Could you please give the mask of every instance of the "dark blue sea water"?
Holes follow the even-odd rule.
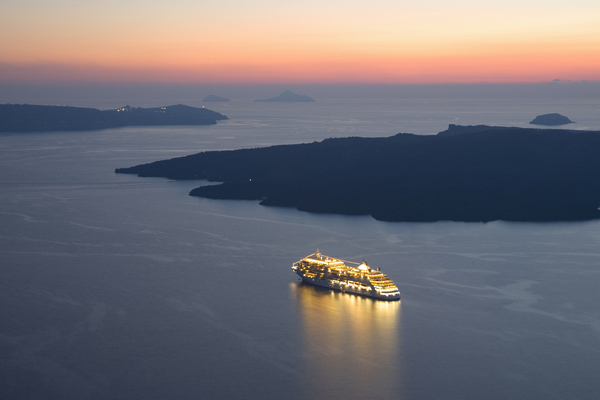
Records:
[[[324,101],[308,104],[278,104],[235,102],[208,107],[227,114],[232,119],[211,127],[128,128],[93,132],[10,134],[0,136],[0,399],[589,399],[599,398],[600,356],[600,222],[535,224],[495,222],[485,224],[444,222],[424,224],[379,222],[367,217],[308,214],[291,209],[263,207],[252,201],[216,201],[186,196],[199,182],[178,182],[113,174],[116,168],[203,151],[304,142],[344,136],[388,136],[400,132],[432,134],[445,129],[449,123],[524,126],[539,113],[559,112],[578,122],[569,128],[600,130],[600,101],[519,100],[507,103],[496,100],[406,100]],[[397,283],[402,293],[402,302],[383,302],[301,285],[290,264],[318,249],[325,254],[378,267]]]

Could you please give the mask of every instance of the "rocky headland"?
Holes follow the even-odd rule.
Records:
[[[176,125],[207,125],[216,124],[218,120],[226,120],[226,116],[211,110],[183,105],[175,105],[153,108],[146,108],[125,106],[117,109],[105,110],[77,107],[17,104],[2,104],[0,108],[0,132],[68,131],[74,131],[95,130],[131,126]]]
[[[403,133],[383,138],[366,138],[356,137],[329,139],[312,143],[230,151],[213,151],[116,170],[117,173],[137,174],[142,177],[165,177],[171,179],[203,179],[222,183],[193,189],[190,195],[216,199],[246,199],[259,200],[261,205],[294,207],[308,212],[366,215],[385,221],[475,221],[484,222],[497,220],[518,221],[574,221],[600,218],[600,132],[568,130],[451,125],[448,130],[435,135],[418,135]]]

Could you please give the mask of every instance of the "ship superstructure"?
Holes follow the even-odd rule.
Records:
[[[292,266],[292,270],[298,274],[304,282],[315,285],[374,298],[388,300],[400,300],[400,295],[399,289],[392,280],[379,270],[370,268],[366,262],[356,263],[333,258],[324,255],[318,251],[296,262]]]

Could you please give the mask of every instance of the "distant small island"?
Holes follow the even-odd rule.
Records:
[[[213,151],[126,168],[116,169],[116,173],[136,174],[142,177],[165,177],[171,179],[202,179],[222,183],[193,189],[189,195],[217,199],[236,199],[259,200],[261,205],[294,207],[302,211],[356,215],[370,215],[376,219],[387,221],[428,222],[444,220],[478,222],[499,220],[516,221],[574,221],[600,218],[600,132],[548,129],[451,125],[448,130],[436,135],[418,135],[403,133],[384,138],[366,138],[356,137],[329,139],[313,143],[227,151]]]
[[[182,125],[207,125],[216,124],[218,120],[224,120],[228,118],[220,113],[203,108],[192,107],[181,104],[154,108],[146,108],[125,106],[117,109],[107,110],[100,110],[91,108],[19,104],[1,104],[0,109],[0,132],[68,131],[96,130],[129,126]]]
[[[205,102],[230,102],[231,100],[227,98],[211,94],[211,95],[206,96],[203,100]]]
[[[530,124],[550,126],[556,126],[568,124],[573,122],[567,117],[557,113],[552,113],[548,114],[540,115],[530,122]]]
[[[267,99],[255,100],[257,102],[315,102],[314,99],[306,95],[299,95],[289,90],[288,90],[275,97]]]

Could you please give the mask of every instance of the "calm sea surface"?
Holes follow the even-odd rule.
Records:
[[[243,102],[207,105],[232,118],[215,126],[130,128],[91,132],[8,134],[0,137],[0,399],[542,399],[597,399],[600,395],[600,222],[529,224],[519,223],[384,223],[365,217],[308,214],[285,208],[268,208],[251,201],[216,201],[186,196],[199,182],[177,182],[114,174],[113,169],[202,151],[305,142],[343,136],[389,136],[399,132],[434,135],[452,123],[524,126],[538,114],[558,112],[577,122],[568,128],[600,130],[600,101],[518,100],[511,102],[496,100],[410,100],[324,101],[308,104],[278,104]],[[301,285],[290,264],[318,249],[328,255],[378,266],[401,288],[402,302],[383,302]]]

